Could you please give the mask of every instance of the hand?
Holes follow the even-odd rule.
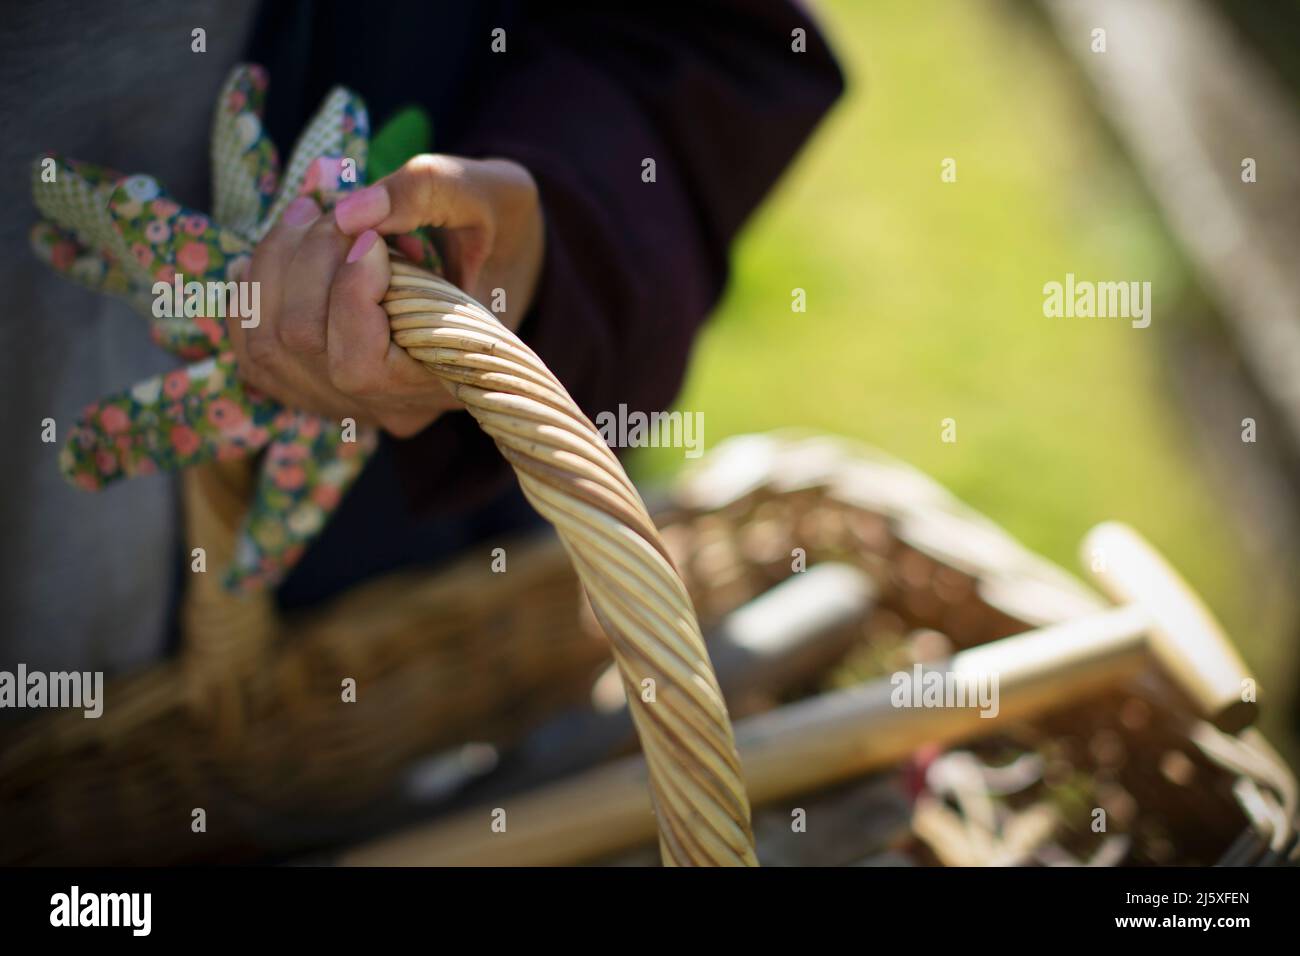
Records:
[[[401,438],[417,434],[444,411],[458,406],[438,378],[391,341],[387,315],[379,304],[390,281],[387,249],[374,231],[368,231],[353,241],[311,199],[303,196],[290,205],[279,223],[256,248],[245,278],[260,284],[260,310],[257,326],[245,329],[238,318],[230,318],[228,327],[241,376],[253,387],[291,407],[338,420],[351,416],[361,424],[374,424]]]
[[[495,314],[508,328],[517,329],[535,294],[543,256],[542,217],[535,184],[525,168],[507,160],[473,160],[429,155],[414,158],[394,174],[340,202],[333,216],[326,215],[308,198],[297,199],[255,251],[247,278],[260,283],[261,311],[257,328],[244,329],[236,319],[228,323],[241,374],[249,384],[288,406],[334,418],[353,417],[360,423],[375,424],[400,438],[418,434],[443,412],[460,406],[434,375],[391,342],[387,315],[379,304],[390,280],[387,250],[378,236],[408,233],[422,226],[442,227],[448,278],[490,307],[500,302],[493,290],[504,290],[504,307]]]
[[[541,270],[544,250],[543,219],[536,186],[529,172],[516,162],[502,159],[474,160],[438,154],[425,154],[414,158],[393,174],[339,202],[334,214],[341,231],[357,237],[370,228],[383,235],[399,235],[426,226],[440,228],[448,278],[496,314],[507,327],[516,330],[532,303]]]

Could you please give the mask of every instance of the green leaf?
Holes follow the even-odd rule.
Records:
[[[423,109],[417,106],[409,106],[400,110],[386,121],[370,143],[368,166],[369,177],[372,182],[392,173],[412,157],[430,150],[432,143],[432,125],[428,116]]]

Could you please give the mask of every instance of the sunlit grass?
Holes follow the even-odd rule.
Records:
[[[1036,550],[1074,570],[1079,540],[1092,524],[1111,517],[1133,523],[1174,561],[1224,620],[1260,673],[1275,673],[1283,652],[1262,635],[1242,546],[1201,473],[1182,412],[1165,379],[1158,325],[1181,321],[1176,305],[1201,303],[1195,282],[1124,156],[1098,119],[1082,83],[1043,23],[1017,4],[838,0],[822,10],[852,88],[740,241],[727,299],[702,336],[679,408],[704,411],[709,445],[728,435],[792,425],[847,435],[872,443],[928,472]],[[1042,286],[1067,274],[1099,280],[1145,280],[1153,283],[1153,326],[1141,331],[1118,319],[1045,319]],[[639,478],[661,478],[682,463],[680,450],[640,452],[634,463]],[[791,289],[807,290],[808,313],[791,313]],[[958,182],[940,182],[943,158],[957,159]],[[957,420],[957,443],[940,442],[941,420]]]

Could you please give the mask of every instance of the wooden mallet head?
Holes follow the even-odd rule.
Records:
[[[1258,712],[1253,693],[1246,700],[1250,677],[1243,661],[1211,613],[1172,567],[1133,529],[1115,521],[1099,525],[1086,536],[1082,545],[1083,561],[1102,590],[1118,604],[1140,608],[1147,619],[1149,647],[1170,676],[1207,718],[1225,732],[1234,733],[1252,724]]]

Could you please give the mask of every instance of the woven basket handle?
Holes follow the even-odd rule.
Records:
[[[648,766],[652,802],[657,816],[662,858],[668,865],[756,865],[747,799],[728,715],[687,593],[635,487],[593,425],[535,353],[477,302],[448,282],[400,258],[391,259],[391,286],[383,301],[395,342],[439,377],[491,437],[514,470],[529,502],[556,528],[613,649]],[[643,700],[643,688],[654,686],[653,700]]]

